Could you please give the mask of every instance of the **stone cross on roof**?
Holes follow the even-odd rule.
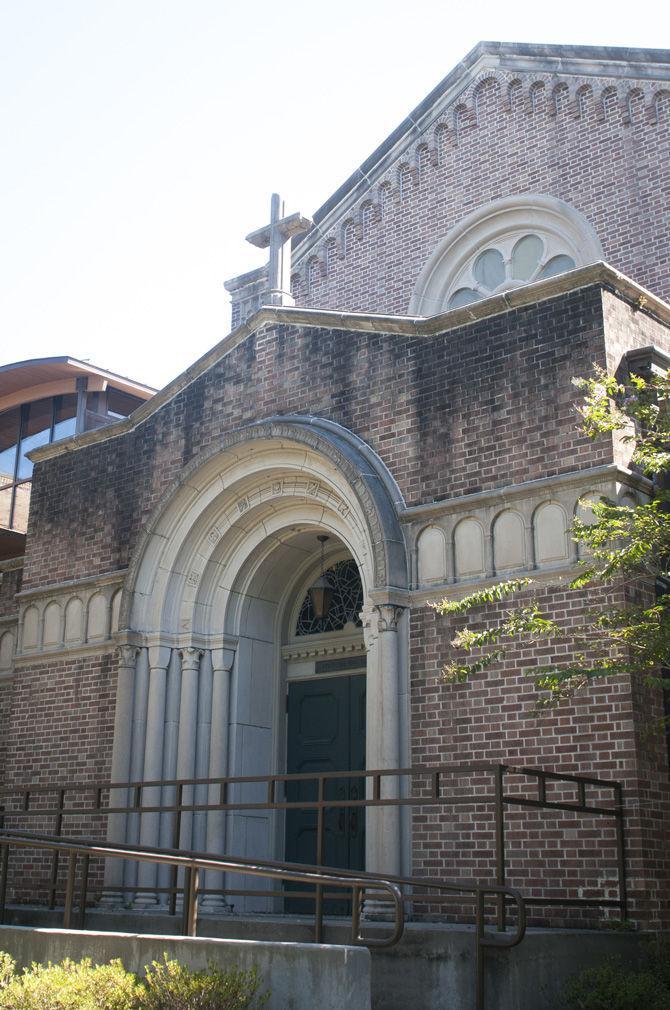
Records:
[[[276,305],[295,305],[290,292],[291,253],[290,244],[292,236],[308,232],[313,226],[313,221],[297,213],[285,216],[283,199],[277,194],[273,194],[271,201],[271,219],[270,224],[249,234],[245,240],[260,248],[270,248],[269,269],[269,290],[263,297],[263,304]]]

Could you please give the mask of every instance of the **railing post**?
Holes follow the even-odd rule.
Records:
[[[183,924],[183,935],[194,937],[197,932],[197,907],[199,883],[199,867],[188,865],[185,870],[185,879],[182,922]]]
[[[496,861],[496,884],[504,887],[506,874],[505,861],[504,810],[504,775],[506,770],[504,765],[497,765],[495,771],[495,831]],[[506,928],[506,906],[505,895],[500,893],[497,898],[497,927],[499,931],[504,932]]]
[[[181,829],[181,811],[183,800],[183,783],[179,782],[176,789],[175,802],[176,809],[173,830],[172,848],[176,850],[179,849]],[[176,914],[178,873],[178,866],[174,864],[171,868],[170,881],[169,914],[173,916]]]
[[[475,995],[474,1010],[485,1010],[484,1001],[485,988],[484,963],[484,921],[485,909],[484,892],[477,887],[476,896],[475,954]]]
[[[65,898],[63,925],[65,929],[71,929],[72,913],[75,887],[77,858],[77,852],[71,852],[69,857]]]
[[[322,775],[318,780],[318,794],[317,827],[316,863],[319,867],[323,865],[324,851],[324,780]],[[323,889],[321,884],[317,884],[315,888],[315,942],[321,943],[323,938]]]
[[[189,917],[188,910],[188,901],[190,890],[192,869],[189,865],[184,868],[184,883],[182,909],[182,935],[188,935],[188,921]]]
[[[49,907],[52,911],[55,907],[55,896],[57,883],[59,864],[59,850],[54,850],[52,858],[51,878],[50,883]],[[57,812],[55,816],[54,833],[57,837],[61,837],[65,794],[65,789],[58,789],[58,805]]]
[[[360,940],[361,897],[361,888],[355,884],[352,888],[352,934],[351,932],[352,943],[355,944]]]
[[[9,845],[9,843],[0,845],[0,924],[4,923],[5,919],[6,900],[8,881]]]
[[[83,930],[85,926],[86,906],[88,882],[90,855],[87,853],[83,855],[79,895],[78,928]]]
[[[622,922],[627,919],[628,913],[625,856],[625,838],[622,790],[620,783],[617,783],[615,788],[616,796],[616,833],[617,855],[618,879],[620,912]]]

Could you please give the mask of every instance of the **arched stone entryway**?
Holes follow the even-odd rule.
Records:
[[[408,759],[408,699],[406,595],[407,563],[397,513],[402,504],[397,487],[381,461],[355,436],[331,422],[299,417],[272,420],[235,431],[192,462],[158,504],[135,553],[124,590],[119,635],[120,661],[112,773],[114,782],[160,779],[282,773],[286,762],[286,691],[296,646],[296,610],[319,569],[318,534],[328,535],[327,563],[352,558],[362,582],[362,629],[351,624],[313,643],[312,651],[346,648],[363,656],[367,682],[366,767],[395,768]],[[283,827],[269,815],[228,818],[212,813],[184,817],[181,845],[243,855],[283,858]],[[368,813],[365,863],[371,870],[401,871],[400,821],[397,809],[383,808]],[[170,844],[168,817],[149,815],[111,818],[111,836],[148,844]],[[158,872],[146,863],[139,870],[141,884],[154,886]]]

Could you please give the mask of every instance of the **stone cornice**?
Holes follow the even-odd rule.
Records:
[[[87,643],[68,645],[58,645],[53,647],[17,653],[14,660],[14,669],[26,666],[36,666],[49,665],[55,661],[62,662],[82,658],[112,654],[115,650],[115,643],[109,639],[96,643]]]
[[[489,587],[511,579],[528,578],[532,584],[527,587],[529,591],[538,586],[563,585],[575,578],[583,569],[579,564],[571,563],[570,564],[543,569],[522,568],[514,571],[507,571],[495,576],[450,582],[436,583],[429,588],[424,587],[412,591],[410,595],[412,609],[443,599],[460,599],[475,591],[479,592]]]
[[[120,584],[128,574],[125,568],[79,579],[65,581],[60,583],[53,583],[22,591],[16,594],[15,598],[23,603],[40,597],[51,597],[83,589],[101,586]]]
[[[263,307],[127,418],[109,426],[35,449],[27,455],[35,464],[119,437],[135,429],[250,336],[266,325],[284,325],[302,328],[319,328],[417,338],[432,338],[438,335],[448,336],[451,330],[584,288],[596,285],[605,286],[670,328],[670,305],[607,264],[600,262],[484,299],[473,304],[428,317],[416,317],[285,307]]]
[[[627,351],[625,356],[630,369],[634,372],[639,371],[657,374],[665,374],[670,368],[670,354],[653,345],[642,347]]]
[[[399,515],[400,521],[405,524],[465,510],[532,496],[536,492],[558,491],[577,485],[591,485],[614,481],[625,483],[647,494],[652,490],[652,482],[643,476],[616,464],[609,464],[601,466],[545,477],[523,483],[490,489],[483,491],[406,508]]]

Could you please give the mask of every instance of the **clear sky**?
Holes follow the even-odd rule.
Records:
[[[670,47],[670,21],[665,0],[526,2],[480,0],[473,4],[409,0],[283,0],[0,0],[0,362],[67,353],[160,387],[227,333],[230,314],[223,279],[263,264],[263,252],[245,243],[244,235],[266,223],[273,189],[285,196],[288,210],[310,215],[478,40]]]

